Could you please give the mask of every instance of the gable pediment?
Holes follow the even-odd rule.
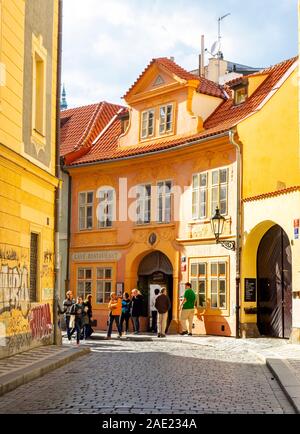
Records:
[[[154,63],[147,68],[144,72],[137,80],[129,91],[124,97],[127,102],[141,99],[150,97],[158,94],[167,92],[180,87],[188,82],[180,78],[170,71],[169,71],[161,66]]]
[[[165,81],[160,74],[156,77],[156,78],[152,86],[153,87],[161,86],[161,85],[165,84]]]

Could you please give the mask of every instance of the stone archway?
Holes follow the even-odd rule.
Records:
[[[140,263],[138,269],[138,285],[145,298],[145,315],[148,315],[151,319],[151,303],[154,295],[153,292],[156,288],[167,287],[167,292],[170,298],[171,304],[173,307],[173,267],[168,257],[160,251],[152,251],[143,258]],[[172,308],[169,312],[169,316],[168,327],[172,319]]]
[[[257,250],[257,325],[261,335],[284,338],[289,338],[292,327],[292,258],[290,242],[286,233],[279,225],[274,225],[265,233],[261,240]]]

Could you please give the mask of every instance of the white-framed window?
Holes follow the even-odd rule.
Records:
[[[112,188],[100,188],[97,192],[97,196],[99,199],[99,204],[97,210],[98,228],[108,228],[112,227],[113,222],[115,219],[115,190]]]
[[[91,294],[92,288],[92,269],[90,268],[78,268],[77,281],[77,297],[82,297],[84,301],[89,293],[90,294]]]
[[[200,307],[205,307],[206,305],[207,278],[207,264],[204,262],[197,262],[195,263],[191,263],[191,269],[190,273],[191,277],[191,282],[192,288],[197,296],[197,306]]]
[[[248,86],[243,86],[234,90],[234,105],[238,105],[241,104],[247,100],[248,96]]]
[[[168,133],[172,131],[173,129],[173,104],[169,104],[167,105],[161,106],[159,110],[160,115],[159,122],[159,133],[160,135]]]
[[[137,224],[146,224],[150,223],[151,219],[151,184],[146,184],[142,185],[138,185],[137,188]]]
[[[92,192],[80,192],[79,195],[79,229],[82,230],[89,230],[93,228],[93,211],[94,193]]]
[[[101,268],[97,268],[97,274],[96,295],[96,303],[98,304],[109,303],[110,297],[110,295],[112,291],[112,268],[104,267],[99,267]]]
[[[162,223],[170,223],[171,221],[172,196],[171,192],[172,186],[172,181],[161,181],[157,183],[157,222]]]
[[[211,307],[214,308],[226,309],[227,302],[226,291],[227,273],[226,266],[226,262],[214,262],[210,264],[210,281],[211,303]]]
[[[141,117],[141,138],[143,139],[154,136],[154,127],[155,117],[155,113],[154,109],[151,109],[146,111],[142,112]]]
[[[204,172],[193,175],[192,196],[192,219],[203,219],[207,217],[207,190],[208,176],[207,172]]]
[[[224,168],[222,169],[214,170],[211,174],[211,215],[215,215],[216,206],[220,209],[220,215],[226,215],[228,211],[228,168]]]
[[[227,262],[223,260],[217,261],[201,258],[203,259],[193,259],[190,264],[190,279],[192,287],[197,296],[198,307],[204,307],[208,306],[208,299],[209,301],[209,307],[213,309],[218,309],[223,310],[227,308],[227,301],[228,297],[227,290]]]

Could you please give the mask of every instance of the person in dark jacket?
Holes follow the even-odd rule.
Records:
[[[90,294],[88,295],[87,295],[86,299],[83,304],[84,306],[83,325],[83,339],[85,340],[89,338],[93,332],[91,325],[92,319],[92,295]]]
[[[66,298],[63,303],[63,312],[65,317],[67,336],[70,343],[71,341],[71,334],[72,328],[70,328],[70,323],[71,309],[74,304],[75,304],[75,300],[73,299],[73,295],[72,291],[68,291],[66,294]]]
[[[76,330],[76,337],[77,345],[81,344],[80,343],[80,340],[81,330],[83,326],[83,320],[84,308],[83,301],[82,297],[77,297],[77,302],[71,308],[71,315],[75,315],[75,326],[71,333],[71,336]]]
[[[167,294],[166,293],[166,289],[167,288],[163,287],[160,294],[156,299],[155,304],[155,306],[158,312],[157,329],[158,327],[158,337],[166,337],[166,336],[165,332],[167,323],[168,315],[168,311],[169,311],[171,307],[171,303],[169,298]]]
[[[126,334],[128,334],[129,330],[129,321],[130,317],[131,301],[129,295],[126,291],[123,296],[122,305],[122,312],[121,316],[120,325],[121,332],[123,332],[123,324],[125,320],[125,326]]]
[[[155,306],[155,303],[157,298],[160,293],[160,291],[157,287],[154,291],[154,296],[152,300],[151,307],[151,314],[152,318],[151,331],[155,333],[157,333],[157,310]]]
[[[142,295],[139,290],[133,288],[132,293],[132,307],[131,314],[133,322],[134,328],[134,332],[135,334],[139,334],[140,327],[139,318],[143,313],[143,303],[144,299]]]

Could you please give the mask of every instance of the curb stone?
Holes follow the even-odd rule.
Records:
[[[286,396],[291,404],[294,408],[297,414],[300,414],[300,382],[289,366],[288,362],[284,360],[280,359],[272,358],[266,358],[266,364],[277,380]]]
[[[76,349],[69,349],[64,353],[55,354],[41,361],[38,361],[29,366],[20,369],[16,372],[9,373],[0,377],[0,396],[1,396],[15,389],[20,386],[25,384],[44,375],[61,367],[73,361],[82,356],[89,354],[91,350],[88,346],[84,348]]]

